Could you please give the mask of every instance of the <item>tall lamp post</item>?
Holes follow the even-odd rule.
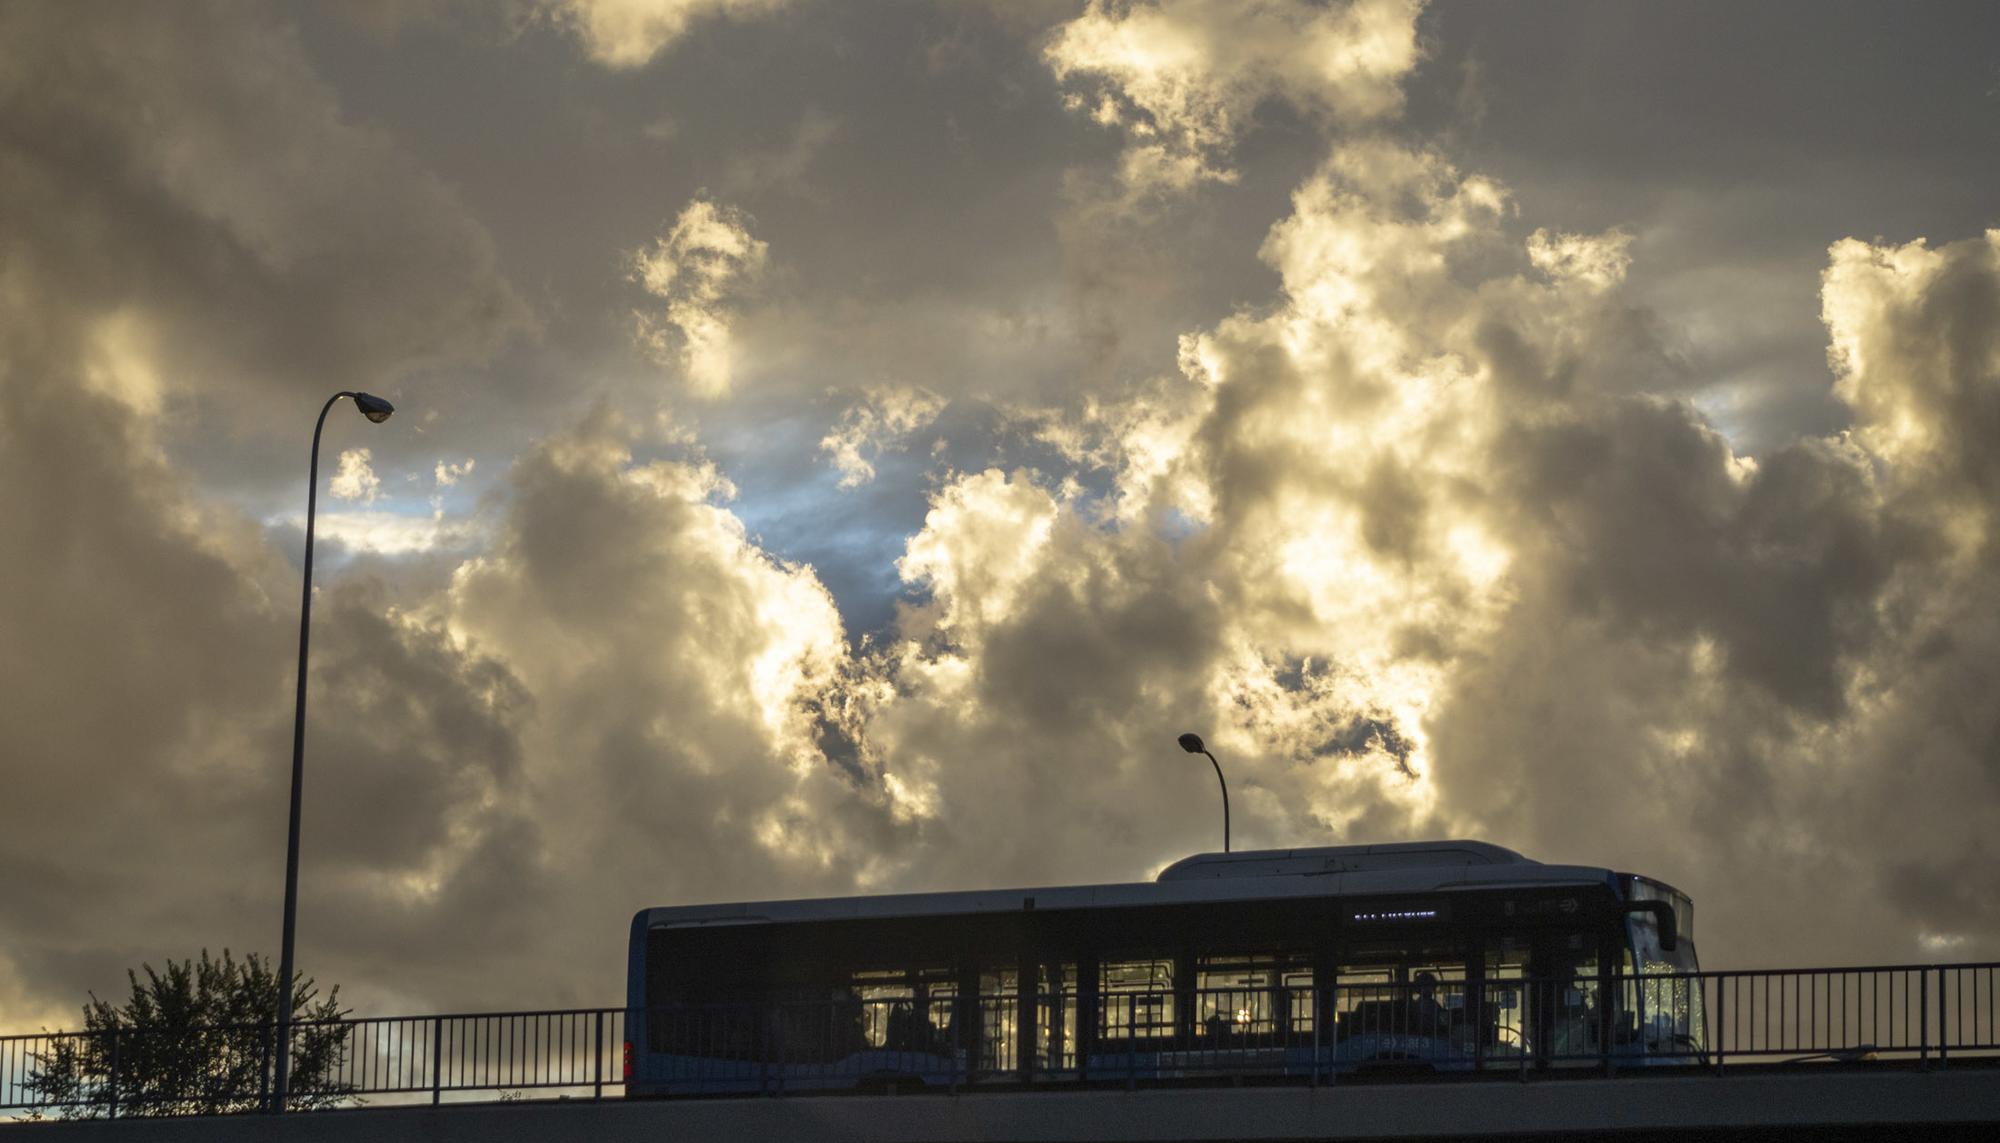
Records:
[[[386,421],[394,411],[391,402],[363,392],[340,391],[328,399],[316,422],[311,452],[303,570],[303,587],[289,817],[289,828],[276,1040],[275,1073],[270,1111],[277,1114],[285,1109],[288,1094],[290,1042],[294,997],[294,957],[307,683],[307,670],[312,590],[312,569],[317,482],[317,465],[321,433],[328,412],[342,397],[351,398],[362,415],[375,424]]]
[[[1221,790],[1224,819],[1224,853],[1230,852],[1230,832],[1229,807],[1227,789],[1219,763],[1206,748],[1200,736],[1191,732],[1181,734],[1178,739],[1179,745],[1190,754],[1198,753],[1206,755],[1214,767]]]

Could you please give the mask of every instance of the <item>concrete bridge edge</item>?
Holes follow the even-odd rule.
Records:
[[[154,1143],[341,1143],[348,1140],[421,1143],[503,1140],[591,1143],[662,1139],[746,1143],[793,1140],[839,1143],[1025,1143],[1266,1141],[1270,1143],[1612,1135],[1671,1131],[1681,1136],[1781,1129],[2000,1125],[2000,1070],[1980,1068],[1938,1072],[1765,1074],[1501,1083],[1045,1092],[634,1102],[618,1101],[367,1108],[270,1118],[259,1116],[21,1124],[0,1127],[0,1143]]]

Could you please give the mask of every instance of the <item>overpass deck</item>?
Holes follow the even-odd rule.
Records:
[[[1876,1139],[1898,1136],[1940,1140],[1989,1138],[2000,1123],[2000,1069],[1973,1065],[1940,1071],[1833,1068],[1745,1070],[1738,1074],[1417,1084],[1384,1082],[1315,1087],[1293,1086],[821,1096],[739,1099],[565,1101],[360,1109],[281,1117],[243,1116],[85,1121],[13,1127],[20,1139],[68,1143],[105,1141],[327,1143],[352,1139],[438,1143],[503,1140],[592,1143],[662,1139],[752,1143],[787,1140],[857,1143],[1041,1143],[1158,1140],[1180,1143],[1480,1139]]]

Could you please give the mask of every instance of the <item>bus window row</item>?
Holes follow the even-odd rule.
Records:
[[[653,1008],[648,1021],[651,1051],[680,1054],[832,1061],[866,1053],[911,1053],[948,1058],[968,1072],[1019,1069],[1028,1042],[1035,1071],[1073,1072],[1093,1058],[1146,1053],[1323,1048],[1344,1059],[1504,1061],[1530,1054],[1552,1060],[1589,1058],[1647,1041],[1650,1051],[1700,1049],[1699,993],[1673,982],[1600,976],[1599,942],[1575,936],[1532,942],[1490,941],[1474,958],[1460,948],[1407,943],[1348,948],[1316,967],[1310,954],[1114,955],[1098,959],[1087,988],[1077,961],[982,966],[977,971],[944,965],[854,968],[818,983],[719,990],[687,987]],[[1618,959],[1621,976],[1639,967],[1628,952]],[[1615,980],[1620,991],[1608,1012],[1604,992]],[[1020,987],[1024,966],[1034,975],[1032,990]],[[1641,1028],[1648,1021],[1666,1030],[1648,1036]]]

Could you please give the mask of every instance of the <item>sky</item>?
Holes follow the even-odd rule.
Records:
[[[299,965],[366,1013],[618,1004],[631,914],[677,903],[1138,880],[1221,839],[1212,773],[1174,740],[1197,730],[1227,768],[1239,849],[1477,837],[1541,859],[1646,872],[1691,894],[1704,964],[1740,968],[2000,958],[2000,838],[2000,48],[2000,8],[1963,4],[1193,0],[852,5],[808,0],[364,0],[341,5],[0,1],[0,1029],[63,1025],[142,961],[278,950],[308,449],[317,408],[344,388],[396,403],[380,426],[335,406],[324,425],[304,799]]]

